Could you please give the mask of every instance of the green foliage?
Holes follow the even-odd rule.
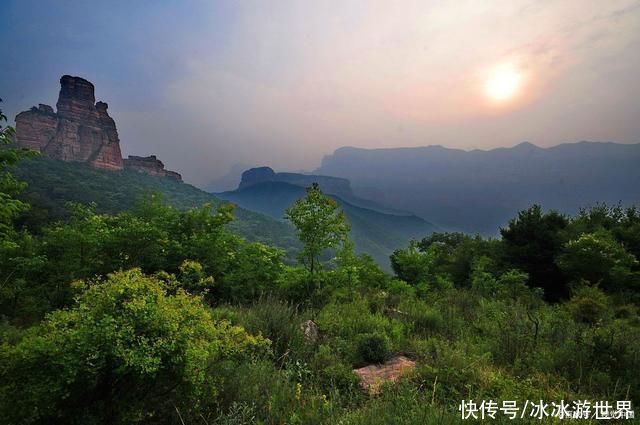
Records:
[[[388,350],[395,351],[400,345],[404,337],[402,324],[397,320],[388,317],[381,312],[372,311],[372,305],[362,298],[357,298],[350,302],[337,304],[329,304],[321,310],[316,320],[320,331],[334,351],[339,357],[354,364],[360,364],[367,360],[353,343],[366,335],[374,334],[383,338],[389,342]]]
[[[0,108],[0,249],[10,245],[10,239],[13,228],[12,223],[17,216],[28,209],[29,205],[15,198],[25,187],[25,184],[16,180],[7,168],[14,165],[23,158],[34,154],[26,149],[18,149],[10,146],[13,142],[15,131],[14,127],[2,125],[8,120]]]
[[[260,243],[255,242],[243,245],[235,255],[228,272],[225,276],[225,285],[224,292],[226,298],[243,302],[249,302],[256,299],[265,294],[277,292],[277,281],[283,271],[283,251]]]
[[[287,219],[291,221],[298,231],[298,235],[304,247],[300,254],[300,259],[312,274],[320,267],[319,258],[322,252],[327,249],[339,247],[346,239],[350,229],[343,212],[339,210],[337,202],[333,199],[324,195],[321,191],[318,184],[314,183],[311,187],[307,188],[307,196],[296,201],[286,212]]]
[[[575,282],[586,281],[592,284],[600,284],[605,287],[614,289],[617,284],[623,284],[627,277],[631,277],[633,267],[637,265],[638,261],[633,255],[628,253],[622,245],[614,239],[613,235],[607,231],[601,230],[595,233],[584,233],[577,238],[566,243],[562,252],[557,258],[556,262],[564,273],[568,276],[569,280]]]
[[[272,349],[277,362],[284,364],[290,361],[302,358],[305,353],[306,345],[301,328],[304,317],[298,310],[296,305],[270,297],[264,297],[255,301],[250,308],[246,309],[241,316],[239,323],[251,333],[264,335],[272,342]]]
[[[403,250],[396,250],[391,256],[392,269],[399,278],[413,285],[426,282],[429,277],[429,273],[433,263],[433,257],[432,252],[422,252],[418,250],[418,244],[413,240],[407,249]]]
[[[404,319],[407,323],[410,334],[425,337],[432,336],[444,327],[444,320],[442,315],[439,310],[429,305],[424,301],[412,299],[411,298],[399,305],[399,310],[405,315]]]
[[[538,204],[524,211],[521,211],[515,219],[511,220],[506,228],[501,229],[502,240],[505,258],[512,266],[526,272],[530,277],[529,284],[533,287],[539,287],[544,289],[545,295],[549,300],[558,300],[567,297],[569,292],[568,286],[559,269],[554,261],[565,243],[564,238],[561,232],[568,226],[569,222],[567,218],[554,211],[544,213]]]
[[[384,334],[374,333],[368,333],[366,334],[360,334],[357,340],[356,351],[359,361],[363,363],[382,363],[387,360],[390,354],[390,344],[388,339]]]
[[[184,418],[194,416],[196,412],[212,409],[221,384],[214,371],[217,363],[225,359],[241,360],[264,352],[268,346],[268,340],[248,335],[243,329],[224,322],[215,323],[199,299],[180,291],[174,295],[167,295],[162,282],[144,276],[137,270],[112,274],[104,283],[90,283],[73,308],[52,313],[39,325],[30,330],[17,345],[3,347],[0,373],[2,377],[0,410],[7,423],[40,423],[46,421],[62,421],[66,423],[137,423],[151,420],[170,423],[176,407]]]
[[[602,291],[595,287],[587,286],[583,286],[576,290],[567,307],[576,321],[589,324],[596,324],[604,318],[609,309],[609,302],[608,298]]]
[[[53,160],[42,156],[20,162],[12,172],[17,178],[29,184],[19,199],[32,205],[30,210],[19,218],[19,223],[24,224],[36,232],[53,221],[66,221],[70,214],[66,206],[70,202],[86,205],[94,203],[96,213],[114,214],[134,208],[143,199],[147,199],[154,194],[160,194],[166,203],[180,210],[200,207],[209,203],[214,210],[224,203],[218,198],[191,185],[178,182],[170,178],[160,178],[131,170],[109,171],[96,169],[84,164]],[[237,207],[234,212],[237,219],[227,225],[230,230],[248,240],[271,244],[285,250],[288,258],[295,259],[300,246],[292,226],[277,220]]]

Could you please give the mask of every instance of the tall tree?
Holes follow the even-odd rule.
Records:
[[[298,200],[286,211],[286,216],[296,227],[300,239],[304,246],[300,254],[300,259],[312,274],[319,268],[319,258],[323,250],[340,246],[347,238],[351,227],[347,222],[344,212],[340,210],[337,202],[333,199],[324,195],[316,182],[306,190],[307,196]]]
[[[509,222],[508,226],[500,230],[502,237],[505,259],[509,264],[529,274],[530,278],[529,282],[530,286],[543,288],[547,299],[556,300],[567,297],[569,292],[566,280],[556,263],[555,258],[563,248],[565,240],[561,232],[569,225],[566,217],[554,211],[544,213],[540,205],[535,205],[528,209],[520,212],[518,216]]]

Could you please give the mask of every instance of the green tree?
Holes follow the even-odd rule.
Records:
[[[297,229],[299,238],[304,246],[300,254],[301,261],[307,267],[311,273],[315,273],[320,265],[319,259],[322,252],[326,249],[339,247],[347,239],[350,227],[346,220],[344,212],[340,210],[336,201],[322,193],[318,184],[314,183],[311,187],[307,188],[307,197],[297,200],[286,212],[286,216]]]
[[[16,229],[16,218],[29,209],[29,205],[16,198],[26,185],[15,179],[9,169],[22,159],[34,155],[34,151],[16,148],[11,146],[15,133],[14,127],[2,125],[7,119],[0,109],[0,312],[0,316],[16,317],[19,313],[24,319],[30,318],[39,306],[32,304],[27,306],[23,303],[25,291],[30,290],[27,278],[28,273],[42,266],[43,259],[35,253],[35,249],[37,244],[32,235],[25,230]]]
[[[9,167],[15,164],[21,159],[28,156],[33,155],[33,152],[25,149],[20,149],[9,147],[13,140],[15,133],[15,129],[10,126],[5,126],[2,124],[8,120],[0,108],[0,244],[9,243],[6,241],[9,232],[13,228],[12,224],[14,219],[22,212],[28,209],[28,205],[14,197],[25,187],[24,183],[18,182],[8,170]]]
[[[632,267],[636,265],[637,261],[633,255],[628,253],[622,245],[616,241],[608,231],[602,230],[595,233],[589,233],[583,234],[577,238],[566,243],[564,249],[557,259],[557,263],[571,281],[576,282],[587,281],[592,284],[601,284],[608,289],[612,289],[618,283],[614,277],[619,279],[624,275],[630,276]]]
[[[224,285],[223,292],[225,297],[234,301],[249,302],[264,294],[276,291],[277,287],[276,283],[284,267],[282,262],[283,252],[279,249],[268,246],[258,242],[254,242],[243,245],[237,252],[228,271],[224,276]]]
[[[417,241],[411,241],[407,249],[399,249],[394,251],[390,258],[393,271],[401,279],[412,285],[416,285],[427,281],[431,273],[434,260],[433,253],[433,249],[427,252],[419,251]]]
[[[546,298],[550,300],[557,300],[568,297],[569,289],[566,280],[557,265],[555,259],[562,249],[565,241],[562,232],[568,226],[568,221],[566,217],[554,211],[544,213],[540,205],[534,205],[529,209],[519,212],[518,216],[510,221],[507,227],[500,230],[502,238],[505,260],[511,268],[517,268],[529,274],[529,286],[543,288]]]
[[[89,284],[73,308],[52,313],[39,325],[29,330],[21,341],[14,345],[4,344],[0,350],[0,414],[6,424],[62,423],[88,424],[177,423],[176,412],[189,423],[195,423],[200,414],[206,416],[215,409],[215,401],[222,384],[221,378],[216,372],[221,361],[246,361],[267,351],[269,343],[266,339],[249,335],[240,327],[231,326],[228,322],[215,322],[200,298],[180,290],[169,296],[162,281],[143,275],[138,269],[110,275],[104,283]]]

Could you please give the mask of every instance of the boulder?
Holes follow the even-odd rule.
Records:
[[[415,368],[416,362],[403,355],[399,355],[393,357],[385,363],[381,364],[370,365],[360,368],[352,370],[359,377],[362,388],[372,394],[378,393],[382,384],[386,382],[396,382],[403,375]]]
[[[306,321],[302,323],[301,328],[304,334],[305,339],[308,343],[315,344],[318,340],[319,336],[319,332],[318,327],[314,321],[310,320],[306,320]]]

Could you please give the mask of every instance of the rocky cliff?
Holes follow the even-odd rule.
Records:
[[[151,175],[172,178],[179,181],[182,181],[182,177],[179,173],[165,169],[163,162],[157,159],[155,155],[145,157],[137,156],[129,156],[128,159],[124,159],[124,166],[125,168],[147,173]]]
[[[153,155],[148,157],[132,156],[124,160],[122,158],[118,134],[114,120],[109,116],[107,103],[99,101],[95,103],[94,84],[82,78],[65,75],[60,80],[61,87],[55,111],[48,105],[41,104],[17,115],[16,120],[16,143],[21,146],[35,150],[49,157],[65,161],[84,162],[94,167],[109,170],[119,170],[127,168],[157,176],[167,177],[182,181],[181,174],[164,169],[164,164]]]
[[[60,80],[61,87],[57,104],[57,112],[54,112],[52,107],[43,104],[21,113],[16,118],[16,144],[39,151],[52,158],[67,161],[75,161],[88,163],[97,168],[112,170],[123,169],[123,163],[115,121],[107,113],[108,104],[101,102],[95,102],[94,88],[93,84],[82,78],[65,75]]]

